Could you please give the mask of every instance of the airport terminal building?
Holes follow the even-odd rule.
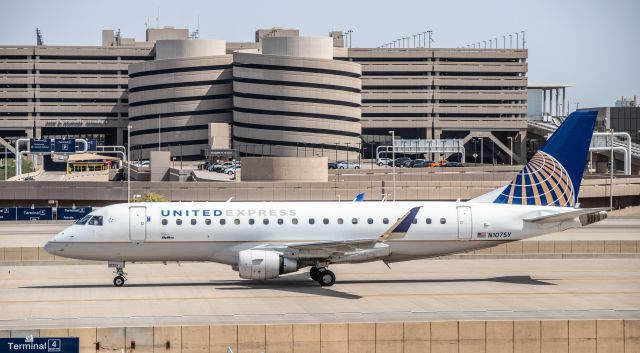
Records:
[[[474,138],[492,140],[505,158],[511,141],[519,155],[523,156],[527,125],[527,49],[345,48],[341,32],[332,32],[326,37],[301,37],[297,30],[276,28],[256,31],[255,42],[238,43],[190,38],[188,29],[167,28],[147,29],[146,41],[139,42],[108,30],[103,31],[102,46],[0,46],[0,137],[7,141],[22,137],[57,137],[96,138],[101,145],[123,145],[127,143],[129,126],[133,159],[146,159],[153,150],[170,150],[172,156],[198,160],[214,151],[233,149],[243,155],[301,156],[326,156],[330,159],[357,158],[360,151],[369,158],[377,146],[391,143],[390,129],[394,131],[397,138],[410,139],[460,138],[467,144]]]

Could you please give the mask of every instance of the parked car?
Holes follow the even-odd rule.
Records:
[[[24,181],[33,181],[36,179],[32,176],[28,176],[24,178]]]
[[[337,164],[338,169],[360,169],[360,165],[358,163],[343,161],[339,161]]]
[[[415,168],[421,168],[430,167],[433,163],[434,162],[422,159],[418,159],[416,160],[411,162],[411,163],[410,167]]]
[[[415,163],[425,161],[424,159],[416,159],[414,160],[409,160],[404,163],[403,167],[408,168],[413,168]]]
[[[391,161],[392,161],[391,158],[377,158],[375,162],[378,166],[386,166],[390,165]]]
[[[404,165],[407,161],[411,161],[411,159],[407,157],[400,157],[395,159],[395,166],[398,167],[403,167]]]
[[[464,167],[464,164],[460,162],[447,162],[442,166],[445,167]]]
[[[328,165],[328,169],[337,169],[337,163],[333,162],[329,162]]]
[[[221,164],[217,165],[214,166],[213,171],[218,172],[225,172],[223,171],[237,164],[237,162],[233,161],[228,161],[230,162],[225,162]]]
[[[228,168],[227,167],[224,171],[223,170],[224,174],[231,175],[235,175],[237,170],[240,170],[241,168],[242,167],[238,164],[236,164],[232,166]]]

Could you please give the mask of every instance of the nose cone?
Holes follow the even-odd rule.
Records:
[[[44,249],[47,252],[53,255],[55,255],[60,246],[54,242],[50,241],[45,244]]]
[[[64,247],[64,242],[69,241],[72,237],[72,227],[70,227],[55,235],[52,240],[46,243],[44,247],[44,250],[49,253],[55,255],[59,255],[63,251]]]

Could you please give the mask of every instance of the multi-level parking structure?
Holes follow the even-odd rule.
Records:
[[[122,144],[128,120],[128,66],[132,63],[151,59],[153,43],[143,46],[133,47],[61,46],[0,46],[0,136],[11,140],[21,137],[48,137],[69,136],[98,138],[100,144]]]
[[[362,125],[365,142],[383,143],[389,141],[388,130],[395,129],[397,135],[407,138],[463,138],[472,131],[483,131],[506,144],[508,135],[512,137],[519,133],[526,133],[527,123],[527,49],[482,49],[380,48],[356,48],[340,52],[340,59],[359,63],[362,67]]]
[[[262,42],[262,53],[234,53],[234,107],[233,138],[234,148],[247,155],[294,156],[326,156],[331,160],[356,159],[360,148],[361,119],[361,72],[359,64],[343,61],[333,60],[333,44],[331,38],[304,37],[265,37]]]
[[[130,85],[129,117],[131,126],[132,147],[140,158],[148,158],[151,150],[170,150],[172,155],[190,159],[200,158],[205,150],[210,149],[216,136],[215,126],[222,126],[228,128],[232,120],[232,55],[225,55],[225,42],[217,40],[161,40],[156,43],[155,60],[131,65],[129,69]],[[229,136],[227,131],[223,136]],[[229,141],[224,144],[228,147]]]

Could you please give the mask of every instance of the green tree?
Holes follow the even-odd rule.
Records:
[[[5,178],[5,161],[2,155],[0,163],[0,181],[3,181],[12,177],[15,176],[15,159],[7,159],[6,162],[7,163],[6,168],[7,172],[7,176]],[[22,160],[22,169],[23,173],[33,172],[34,170],[32,161],[28,159],[23,157]]]
[[[167,202],[170,200],[165,196],[157,193],[151,192],[146,192],[142,197],[138,198],[135,199],[134,202]]]

